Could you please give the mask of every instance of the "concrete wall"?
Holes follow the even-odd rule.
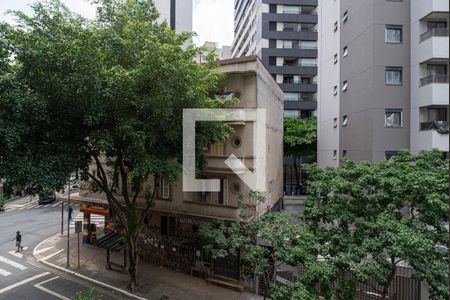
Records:
[[[343,151],[347,151],[347,159],[377,161],[385,158],[385,151],[397,151],[409,147],[410,86],[409,25],[409,0],[400,2],[363,0],[343,0],[339,1],[322,1],[319,5],[321,14],[319,22],[320,45],[319,64],[319,127],[318,160],[320,166],[334,166],[339,163],[333,157],[334,150],[338,150],[338,159],[342,157]],[[385,128],[385,109],[403,109],[403,128]],[[403,83],[399,86],[386,86],[385,81],[385,70],[387,66],[403,67]],[[387,25],[403,25],[403,42],[399,44],[385,44],[385,29]],[[338,63],[334,64],[332,60],[333,53],[338,53]],[[333,85],[338,85],[338,96],[333,96]],[[344,115],[348,117],[348,125],[344,127],[342,123]],[[344,23],[342,19],[344,12],[348,12],[348,20]],[[338,118],[338,127],[333,129],[334,117]],[[348,55],[343,57],[343,47],[348,48]],[[344,81],[347,81],[348,87],[346,91],[342,90]],[[337,20],[339,29],[334,33],[333,28]],[[335,75],[336,71],[337,68],[340,75]]]
[[[419,112],[421,107],[434,105],[449,106],[449,90],[448,83],[433,83],[422,86],[420,84],[420,79],[426,76],[426,66],[427,62],[437,62],[448,66],[449,50],[448,37],[433,36],[421,42],[420,35],[427,31],[426,20],[446,20],[448,25],[449,19],[449,2],[446,0],[431,0],[429,1],[412,1],[411,4],[411,113],[411,128],[410,132],[411,140],[411,151],[416,152],[427,149],[436,148],[445,151],[449,151],[449,146],[448,135],[444,135],[440,134],[435,131],[420,131],[420,123]]]
[[[318,108],[318,152],[317,154],[319,166],[323,167],[328,166],[337,166],[339,161],[338,158],[334,159],[333,154],[334,150],[339,151],[339,138],[340,132],[339,128],[341,119],[339,114],[340,104],[340,92],[333,96],[334,86],[337,85],[339,90],[341,57],[340,54],[340,31],[333,32],[333,23],[339,20],[340,12],[340,1],[319,0],[319,10],[318,14],[319,18],[318,29],[318,33],[319,37],[318,42]],[[336,65],[334,62],[334,55],[337,54],[338,58]],[[334,118],[338,118],[335,126],[334,122]]]

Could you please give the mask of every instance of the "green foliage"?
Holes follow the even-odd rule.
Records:
[[[307,119],[284,118],[284,149],[285,155],[293,158],[297,158],[302,156],[306,156],[310,161],[315,161],[316,150],[317,140],[317,119],[314,117]]]
[[[272,264],[283,263],[302,268],[298,280],[287,285],[279,284],[273,286],[272,299],[318,299],[320,295],[325,299],[339,300],[356,299],[356,283],[367,283],[371,279],[377,283],[376,288],[382,299],[388,299],[388,291],[394,277],[396,267],[403,263],[415,269],[415,278],[428,281],[432,299],[447,299],[448,267],[447,246],[448,240],[448,161],[442,159],[442,154],[435,149],[414,155],[405,151],[390,160],[374,163],[344,161],[341,167],[321,169],[315,166],[308,166],[310,181],[308,186],[310,194],[305,203],[306,207],[303,217],[286,213],[270,213],[247,222],[229,223],[221,222],[204,225],[200,231],[206,243],[205,249],[215,257],[222,257],[242,251],[244,259],[249,261],[255,275],[267,279],[268,284],[274,280],[267,271]]]
[[[28,16],[21,12],[12,12],[18,19],[18,26],[0,25],[0,142],[0,176],[12,184],[32,184],[38,192],[60,190],[69,174],[75,170],[80,170],[91,179],[91,192],[103,192],[117,217],[130,248],[134,248],[138,234],[156,196],[160,177],[169,183],[176,180],[181,171],[182,149],[182,120],[184,108],[206,108],[221,107],[229,103],[216,101],[209,96],[215,93],[222,77],[216,64],[198,65],[193,61],[198,49],[187,44],[192,35],[188,33],[177,34],[165,24],[157,24],[158,14],[151,0],[97,0],[98,12],[95,20],[88,20],[71,12],[57,0],[33,4],[33,15]],[[200,168],[203,155],[201,149],[209,143],[224,140],[230,129],[222,124],[198,124],[197,129],[197,154]],[[154,180],[154,189],[142,191],[141,187],[150,180]],[[145,204],[138,204],[144,211],[137,210],[139,194],[145,196]],[[130,264],[134,267],[137,257],[130,250]],[[88,168],[92,162],[95,172]]]
[[[84,293],[80,291],[76,293],[74,297],[73,296],[73,300],[100,300],[102,299],[101,296],[97,295],[94,294],[94,288],[90,288],[87,292]]]
[[[402,263],[415,268],[417,278],[428,280],[432,297],[447,297],[448,261],[446,247],[448,240],[448,176],[448,162],[442,159],[442,154],[436,150],[413,155],[405,151],[390,160],[376,163],[344,161],[340,168],[329,168],[322,170],[316,167],[309,167],[310,180],[309,187],[310,196],[306,202],[305,219],[307,226],[316,237],[319,243],[326,246],[321,248],[320,255],[328,258],[329,263],[342,269],[352,271],[359,282],[367,282],[370,278],[376,280],[381,287],[378,292],[385,297],[394,275],[396,266]]]

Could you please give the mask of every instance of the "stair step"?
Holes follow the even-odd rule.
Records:
[[[239,284],[239,281],[233,278],[224,276],[223,275],[213,274],[208,278],[215,279],[221,281],[223,281],[234,284]]]
[[[207,279],[206,280],[208,283],[232,290],[239,292],[243,292],[244,289],[243,286],[237,283],[234,283],[233,280],[225,277],[228,280],[223,280],[215,277],[217,277],[217,275],[214,276]],[[235,279],[234,281],[237,282]],[[222,277],[224,276],[219,276]]]

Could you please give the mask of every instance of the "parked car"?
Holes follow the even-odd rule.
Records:
[[[40,205],[49,204],[50,204],[56,201],[56,196],[53,194],[45,196],[39,196],[38,204]]]

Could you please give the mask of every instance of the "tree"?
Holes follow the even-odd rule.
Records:
[[[412,266],[417,280],[426,280],[430,287],[430,294],[435,299],[447,299],[448,261],[447,257],[448,227],[448,165],[439,151],[433,150],[414,155],[405,151],[390,160],[375,163],[344,161],[340,167],[323,169],[313,165],[307,167],[310,181],[308,186],[310,194],[306,201],[306,207],[303,218],[295,214],[279,213],[270,213],[247,222],[209,224],[205,225],[203,235],[206,239],[206,249],[218,257],[223,257],[240,249],[250,261],[256,275],[265,279],[268,286],[272,286],[272,299],[329,299],[344,300],[356,298],[356,283],[369,284],[369,280],[378,283],[372,287],[379,294],[381,299],[388,299],[390,287],[394,278],[396,268],[400,263]],[[301,268],[298,280],[288,284],[274,284],[273,273],[266,272],[272,263],[279,265],[283,263]]]
[[[295,173],[297,189],[301,187],[300,172],[298,162],[299,158],[303,157],[309,163],[316,161],[317,135],[317,119],[314,117],[307,119],[284,118],[284,150],[285,156],[292,158]]]
[[[448,229],[448,165],[439,151],[435,150],[413,155],[404,151],[390,160],[375,163],[344,161],[340,168],[329,168],[321,170],[316,167],[309,167],[310,182],[309,187],[310,196],[306,202],[305,219],[306,226],[316,237],[321,245],[325,245],[319,254],[333,265],[353,273],[357,282],[367,283],[371,279],[376,281],[379,285],[374,287],[383,299],[388,299],[388,292],[395,275],[396,267],[401,263],[411,266],[414,270],[417,278],[428,282],[432,297],[448,298],[447,291],[448,261],[447,257]]]
[[[187,45],[190,34],[177,34],[164,23],[156,23],[158,14],[151,0],[97,0],[98,12],[95,20],[88,20],[71,12],[58,1],[54,0],[47,3],[37,3],[32,6],[34,13],[31,17],[19,12],[13,13],[19,18],[19,25],[14,27],[2,24],[0,38],[0,67],[3,73],[0,78],[7,83],[0,91],[1,107],[0,124],[8,125],[0,133],[0,175],[12,183],[32,183],[37,191],[60,190],[69,174],[80,169],[90,182],[90,190],[104,194],[120,225],[128,251],[130,287],[133,291],[137,283],[137,268],[138,264],[137,239],[151,210],[161,179],[169,183],[175,181],[181,170],[182,148],[182,112],[184,108],[212,108],[227,105],[227,101],[218,103],[209,97],[216,91],[221,76],[215,64],[198,65],[194,63],[195,47]],[[208,123],[197,125],[197,147],[198,161],[202,163],[202,149],[206,144],[222,141],[230,131],[225,125]],[[151,180],[151,187],[143,188]]]
[[[280,213],[270,213],[249,220],[245,213],[245,204],[252,203],[259,203],[264,202],[263,196],[256,192],[249,192],[244,203],[244,195],[238,194],[238,202],[240,209],[240,221],[226,223],[222,220],[218,220],[214,222],[202,224],[199,231],[200,236],[204,243],[204,248],[206,255],[214,260],[218,258],[222,258],[230,255],[237,256],[241,252],[243,263],[247,266],[245,275],[255,279],[260,278],[263,280],[265,286],[270,288],[274,282],[275,276],[275,271],[280,262],[279,259],[285,251],[285,247],[289,247],[287,241],[292,240],[297,240],[296,236],[300,235],[301,228],[296,226],[297,218],[296,214]],[[269,289],[265,289],[264,295],[264,299],[269,296]]]

